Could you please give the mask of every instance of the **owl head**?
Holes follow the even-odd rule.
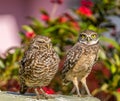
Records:
[[[39,49],[42,48],[42,49],[45,48],[43,49],[47,48],[46,49],[50,47],[52,44],[51,43],[51,39],[45,36],[38,35],[36,36],[32,39],[30,43],[30,47],[33,48]]]
[[[33,40],[34,42],[43,43],[50,43],[51,41],[51,39],[45,36],[37,35]]]
[[[78,41],[81,43],[88,45],[92,45],[98,43],[99,40],[98,35],[97,33],[91,30],[86,30],[80,33]]]

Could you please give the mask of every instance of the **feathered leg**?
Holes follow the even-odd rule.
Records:
[[[80,98],[81,96],[81,95],[79,91],[79,89],[77,77],[76,77],[73,79],[73,83],[76,88],[77,94]]]
[[[84,79],[81,79],[81,82],[85,88],[85,90],[86,90],[88,95],[91,96],[90,92],[86,83],[86,78],[82,78]]]

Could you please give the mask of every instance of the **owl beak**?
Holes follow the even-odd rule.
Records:
[[[88,43],[90,40],[89,36],[87,39]]]

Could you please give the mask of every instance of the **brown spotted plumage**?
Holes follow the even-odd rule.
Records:
[[[87,30],[80,33],[78,41],[72,48],[68,50],[66,58],[62,72],[62,75],[64,84],[66,84],[70,82],[74,82],[73,83],[76,89],[78,97],[79,96],[81,96],[79,89],[79,86],[78,85],[80,81],[82,84],[85,88],[89,96],[90,95],[91,95],[88,88],[86,84],[86,79],[87,77],[90,73],[92,68],[96,61],[98,56],[96,55],[98,55],[99,47],[99,43],[98,34],[96,32],[89,30]]]
[[[48,37],[38,35],[32,39],[29,45],[27,50],[26,50],[22,59],[20,63],[20,69],[19,71],[21,89],[20,87],[20,93],[23,94],[25,93],[28,87],[34,88],[37,95],[38,100],[40,98],[39,94],[37,90],[37,87],[41,87],[46,86],[48,85],[55,75],[58,69],[59,61],[60,61],[59,57],[53,48],[51,41]],[[47,96],[43,90],[41,89],[40,89],[43,94],[44,97],[47,98]]]

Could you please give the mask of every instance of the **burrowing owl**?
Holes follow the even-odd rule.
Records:
[[[27,50],[26,50],[22,59],[20,63],[20,71],[19,69],[20,83],[21,87],[20,88],[20,93],[23,94],[25,93],[28,87],[30,87],[34,88],[36,95],[37,93],[37,96],[38,100],[40,96],[37,90],[37,87],[41,87],[46,86],[48,85],[55,75],[58,69],[59,61],[60,61],[59,57],[55,51],[52,46],[51,40],[47,37],[38,35],[39,36],[34,37],[31,41],[29,45]],[[46,98],[48,97],[42,89],[42,88],[40,89],[44,97]]]
[[[79,36],[78,41],[70,50],[68,50],[66,58],[62,72],[62,75],[64,84],[66,84],[71,81],[74,85],[76,89],[78,97],[79,96],[81,96],[78,85],[79,83],[80,80],[82,84],[85,88],[89,96],[90,95],[91,95],[88,88],[86,84],[86,79],[89,74],[91,71],[92,67],[95,63],[97,59],[98,55],[99,47],[99,41],[98,34],[95,32],[91,30],[85,30],[87,31],[83,31]]]

